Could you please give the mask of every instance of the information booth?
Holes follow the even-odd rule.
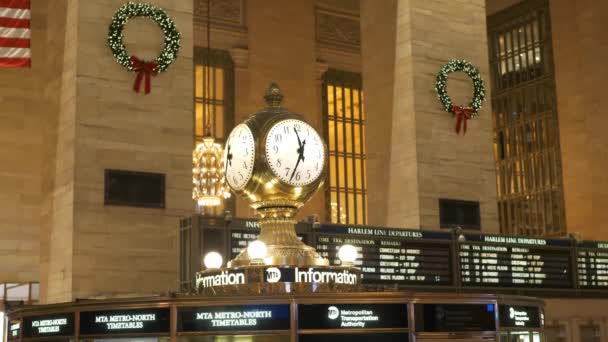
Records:
[[[371,341],[394,342],[421,341],[543,341],[543,302],[536,299],[526,297],[458,294],[405,292],[359,292],[331,294],[229,297],[215,297],[192,295],[127,299],[89,300],[63,304],[25,307],[10,314],[10,341],[148,341],[213,342],[356,342]]]

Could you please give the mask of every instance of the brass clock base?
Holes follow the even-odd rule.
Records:
[[[261,265],[284,266],[284,265],[295,266],[329,266],[329,261],[318,254],[314,248],[303,243],[296,234],[295,227],[296,222],[293,218],[297,210],[296,208],[283,207],[279,208],[273,207],[268,208],[258,208],[257,211],[261,218],[259,223],[261,231],[258,239],[266,244],[267,248],[267,256],[262,260],[253,260],[249,256],[246,248],[241,251],[239,255],[232,260],[228,262],[228,267],[235,267]]]

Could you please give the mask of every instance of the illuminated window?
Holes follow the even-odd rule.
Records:
[[[494,148],[497,182],[498,208],[501,231],[508,234],[542,236],[560,236],[566,233],[562,179],[561,158],[553,65],[552,60],[551,32],[549,4],[548,0],[529,0],[488,17],[488,37],[492,85],[492,104],[494,127]]]
[[[233,126],[234,117],[233,112],[234,105],[233,90],[234,79],[233,72],[233,64],[228,52],[220,50],[210,50],[209,54],[205,48],[197,48],[195,51],[195,137],[199,140],[203,137],[206,124],[209,124],[211,134],[219,141],[223,141],[227,134]]]
[[[325,135],[329,150],[329,170],[328,181],[326,185],[327,219],[334,223],[353,224],[365,224],[367,220],[367,198],[365,136],[365,117],[363,109],[363,96],[360,75],[334,70],[330,70],[324,74],[323,91],[323,112]]]

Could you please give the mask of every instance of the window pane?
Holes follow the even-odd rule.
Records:
[[[361,159],[357,158],[354,160],[356,161],[355,180],[356,180],[355,187],[358,189],[362,189],[363,187],[362,181],[363,177],[362,172],[362,165],[363,161]]]
[[[195,90],[195,95],[198,99],[203,97],[203,69],[202,65],[196,65],[195,70],[195,83],[196,81]]]
[[[349,193],[348,196],[348,211],[347,215],[348,219],[347,222],[351,224],[355,224],[356,223],[355,206],[354,199],[355,197],[353,193]]]
[[[337,151],[339,152],[343,152],[345,147],[343,123],[339,121],[337,123]],[[340,110],[337,111],[340,112]]]
[[[224,136],[224,106],[222,105],[217,105],[213,108],[215,108],[215,126],[214,124],[215,130],[215,137],[218,138],[223,138]]]
[[[364,206],[363,201],[363,196],[364,195],[358,194],[356,198],[357,208],[357,223],[362,222],[364,222],[363,215]]]
[[[350,118],[352,117],[351,113],[352,109],[351,102],[351,89],[349,88],[344,88],[344,115],[346,118]]]
[[[344,192],[340,192],[339,197],[339,206],[338,210],[339,216],[339,222],[343,224],[347,224],[347,214],[345,209],[346,205],[346,195]]]
[[[352,95],[353,97],[353,108],[354,118],[356,119],[360,119],[360,111],[359,94],[359,90],[357,89],[353,89]]]
[[[196,103],[195,108],[195,120],[196,136],[198,137],[202,137],[204,132],[203,131],[204,127],[203,120],[203,104],[201,103]]]
[[[343,116],[344,109],[343,104],[343,94],[342,87],[336,87],[336,115],[339,119],[340,118]]]
[[[215,68],[215,99],[218,100],[224,100],[224,70],[221,68]]]
[[[334,92],[335,90],[333,85],[328,85],[327,88],[327,104],[326,106],[329,117],[335,115],[334,109],[335,101],[334,96]]]
[[[329,171],[330,177],[330,186],[336,186],[337,181],[336,178],[336,158],[332,156],[330,158],[330,167]]]
[[[345,139],[346,151],[347,153],[351,153],[353,152],[352,127],[351,123],[346,123],[345,126]]]
[[[353,159],[351,158],[346,158],[346,169],[348,177],[347,181],[347,185],[349,189],[353,189],[354,187],[353,181],[354,181],[355,176],[353,168]]]
[[[354,153],[362,153],[361,146],[362,148],[361,139],[361,130],[360,132],[361,126],[357,124],[355,124],[353,125],[354,133]]]
[[[329,150],[331,151],[335,151],[335,142],[336,138],[335,125],[335,121],[333,120],[328,120],[328,138]]]

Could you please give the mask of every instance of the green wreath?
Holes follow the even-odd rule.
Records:
[[[446,85],[449,73],[460,71],[465,73],[472,79],[474,88],[473,97],[467,109],[469,109],[472,117],[477,116],[478,112],[481,108],[485,97],[485,93],[484,82],[477,68],[465,60],[458,60],[454,59],[442,66],[437,76],[435,89],[438,97],[447,112],[456,114],[454,109],[459,110],[462,106],[455,106],[447,93]]]
[[[124,26],[130,18],[137,16],[147,17],[155,22],[159,25],[165,36],[164,41],[164,47],[162,51],[155,61],[151,72],[157,73],[165,71],[172,62],[176,59],[180,46],[180,34],[171,18],[162,9],[146,3],[132,2],[128,2],[119,8],[115,13],[109,28],[108,43],[117,62],[126,68],[131,71],[140,71],[142,67],[133,61],[134,56],[130,56],[125,49],[123,42],[123,30]]]

